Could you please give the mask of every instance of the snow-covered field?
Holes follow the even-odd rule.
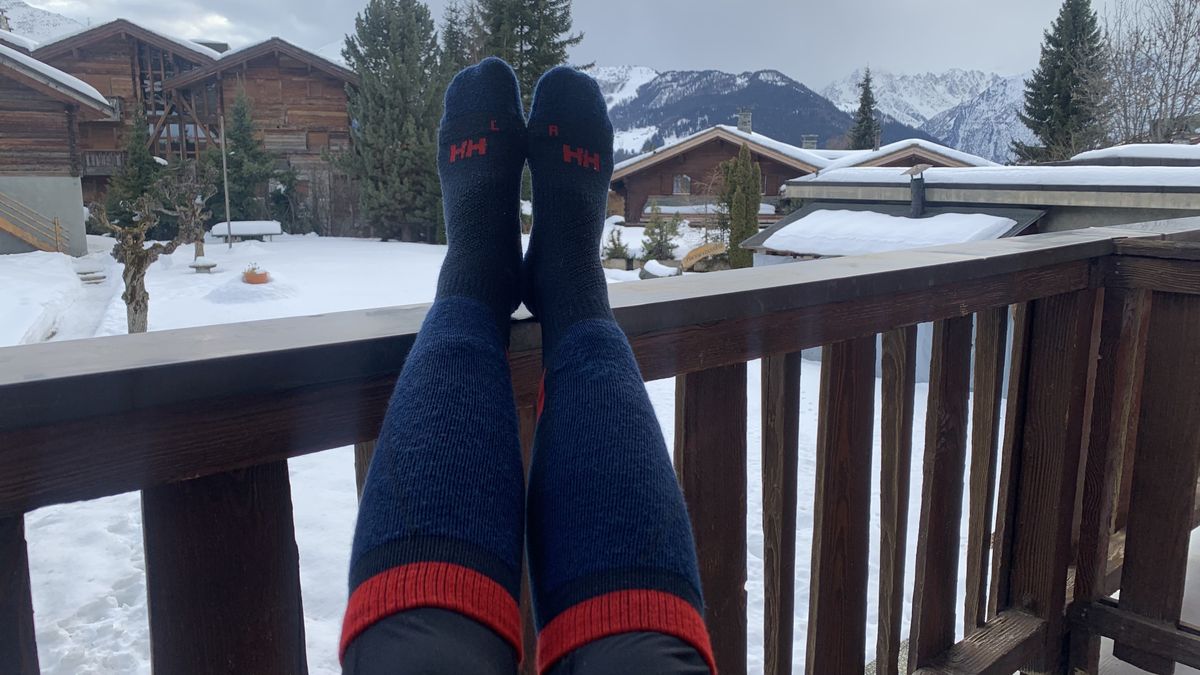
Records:
[[[192,254],[189,247],[153,265],[147,279],[151,297],[150,326],[153,330],[430,301],[444,247],[363,240],[284,236],[271,243],[210,244],[206,256],[220,265],[212,276],[194,274],[187,266]],[[40,509],[26,516],[39,652],[43,673],[66,675],[89,673],[150,673],[139,500],[134,493],[89,502]],[[290,461],[311,673],[337,674],[336,644],[347,593],[345,581],[356,504],[352,449],[338,448]],[[65,340],[123,333],[124,319],[119,269],[103,251],[102,241],[93,241],[97,248],[88,261],[106,268],[109,279],[99,286],[80,287],[70,260],[56,254],[0,255],[0,287],[17,291],[0,295],[0,315],[17,317],[26,327],[5,320],[0,345],[45,339]],[[819,364],[805,361],[802,375],[800,483],[796,568],[795,665],[802,669],[805,649],[815,466],[814,456]],[[759,386],[759,363],[749,365],[748,466],[749,672],[761,672],[763,603]],[[647,385],[669,445],[673,440],[674,382],[665,380]],[[876,611],[879,506],[877,497],[872,507],[868,648],[873,651]],[[240,272],[252,262],[268,269],[275,281],[257,288],[240,283]],[[918,384],[913,447],[922,447],[927,386]],[[918,510],[916,497],[909,514],[909,577],[914,563]],[[912,495],[920,495],[921,466],[918,450],[912,473]],[[874,494],[878,495],[878,466],[871,467]],[[630,279],[630,273],[611,273],[610,281]],[[906,617],[911,599],[911,578],[906,585]]]

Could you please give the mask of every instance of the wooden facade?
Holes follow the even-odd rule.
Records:
[[[703,204],[715,201],[713,182],[719,174],[719,164],[737,156],[743,143],[749,145],[753,158],[761,167],[763,179],[763,197],[770,198],[780,197],[780,188],[787,180],[816,172],[820,167],[794,159],[771,148],[748,141],[719,127],[710,130],[670,148],[664,149],[642,161],[627,163],[615,171],[612,183],[613,198],[624,202],[623,216],[630,225],[640,222],[647,207],[653,200]]]
[[[151,152],[168,161],[196,159],[219,140],[219,118],[243,88],[250,98],[256,123],[266,147],[299,173],[303,188],[317,176],[331,180],[326,151],[342,149],[349,141],[346,86],[357,82],[352,72],[278,38],[223,55],[201,45],[166,37],[125,20],[117,20],[36,49],[33,56],[96,87],[119,111],[112,119],[80,124],[79,133],[85,199],[97,199],[104,194],[109,178],[123,165],[125,138],[137,110],[141,108],[149,125]]]
[[[79,160],[78,149],[72,130],[75,125],[75,112],[73,108],[8,76],[0,69],[0,163],[0,175],[33,175],[74,176],[79,174]]]

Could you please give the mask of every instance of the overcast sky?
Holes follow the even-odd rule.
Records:
[[[575,27],[586,35],[572,56],[578,63],[595,62],[600,65],[646,65],[659,70],[712,68],[730,71],[777,69],[815,88],[865,65],[896,72],[940,71],[955,67],[1015,74],[1035,67],[1042,33],[1057,13],[1058,0],[574,0]],[[94,24],[122,16],[183,37],[203,37],[227,41],[236,46],[275,35],[317,50],[337,42],[350,29],[365,0],[27,0],[31,4]],[[428,0],[437,18],[447,0]]]

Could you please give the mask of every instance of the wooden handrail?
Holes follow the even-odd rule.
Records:
[[[1109,513],[1081,518],[1078,503],[1119,505],[1119,489],[1077,492],[1081,474],[1093,485],[1118,486],[1112,471],[1126,465],[1132,403],[1116,404],[1113,394],[1131,387],[1121,364],[1146,339],[1147,400],[1163,403],[1167,390],[1183,390],[1200,406],[1200,386],[1187,383],[1178,366],[1200,357],[1200,347],[1164,341],[1169,323],[1200,318],[1200,248],[1176,243],[1200,233],[1200,221],[1070,232],[614,286],[610,299],[647,380],[676,376],[676,461],[694,524],[717,662],[728,675],[745,673],[746,494],[727,483],[746,467],[746,362],[763,357],[764,510],[767,558],[767,661],[772,675],[790,671],[790,624],[796,476],[799,351],[824,345],[808,662],[821,672],[857,671],[864,654],[869,477],[875,338],[883,333],[883,542],[878,673],[902,673],[898,652],[908,487],[915,325],[936,321],[922,491],[910,667],[924,674],[1058,669],[1066,631],[1079,632],[1073,663],[1085,663],[1096,636],[1137,619],[1170,620],[1180,595],[1177,576],[1122,590],[1121,622],[1064,621],[1068,588],[1079,603],[1098,603],[1110,562]],[[40,506],[143,489],[150,607],[155,667],[185,673],[205,656],[182,626],[217,624],[204,637],[250,671],[303,672],[303,630],[285,458],[358,443],[366,461],[394,383],[429,307],[417,305],[95,339],[84,349],[53,342],[0,350],[0,524]],[[1134,474],[1133,488],[1171,476],[1182,488],[1161,497],[1173,509],[1194,505],[1195,466],[1175,433],[1200,426],[1163,424],[1161,412],[1151,439],[1158,450],[1137,459],[1158,464]],[[531,439],[540,366],[539,327],[523,320],[514,324],[510,356],[525,440]],[[1128,547],[1136,576],[1164,539],[1186,531],[1189,522],[1154,523],[1136,496],[1130,503]],[[1146,334],[1130,333],[1115,294],[1129,292],[1168,308]],[[970,586],[964,617],[956,615],[953,578],[962,517],[969,525]],[[219,620],[228,605],[280,647],[267,655],[237,640],[246,625]],[[1007,315],[1015,307],[1005,429],[999,427]],[[1156,668],[1178,654],[1126,643],[1122,649]],[[24,561],[24,544],[14,531],[0,534],[0,554]],[[0,629],[0,660],[30,646]],[[972,490],[968,514],[959,514],[969,449]],[[26,590],[0,610],[24,617]],[[219,602],[180,589],[184,583],[226,596]],[[206,560],[206,542],[220,542],[222,561]],[[1118,453],[1086,450],[1090,437]],[[244,522],[245,532],[227,535],[228,522]],[[977,396],[966,404],[973,364]],[[180,529],[199,534],[194,540],[169,537]],[[955,628],[965,624],[969,637],[955,644]],[[245,542],[272,542],[252,552]],[[992,588],[983,583],[990,560]],[[968,418],[979,428],[967,439]],[[999,491],[989,494],[997,470]]]

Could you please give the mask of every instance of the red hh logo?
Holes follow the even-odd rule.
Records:
[[[573,162],[584,168],[591,167],[598,173],[601,169],[601,162],[599,153],[589,153],[585,148],[572,148],[564,143],[563,150],[563,161],[569,164]]]
[[[454,163],[461,158],[469,158],[476,155],[483,156],[487,154],[487,137],[477,140],[479,141],[466,140],[459,144],[450,146],[450,152],[449,163]]]

